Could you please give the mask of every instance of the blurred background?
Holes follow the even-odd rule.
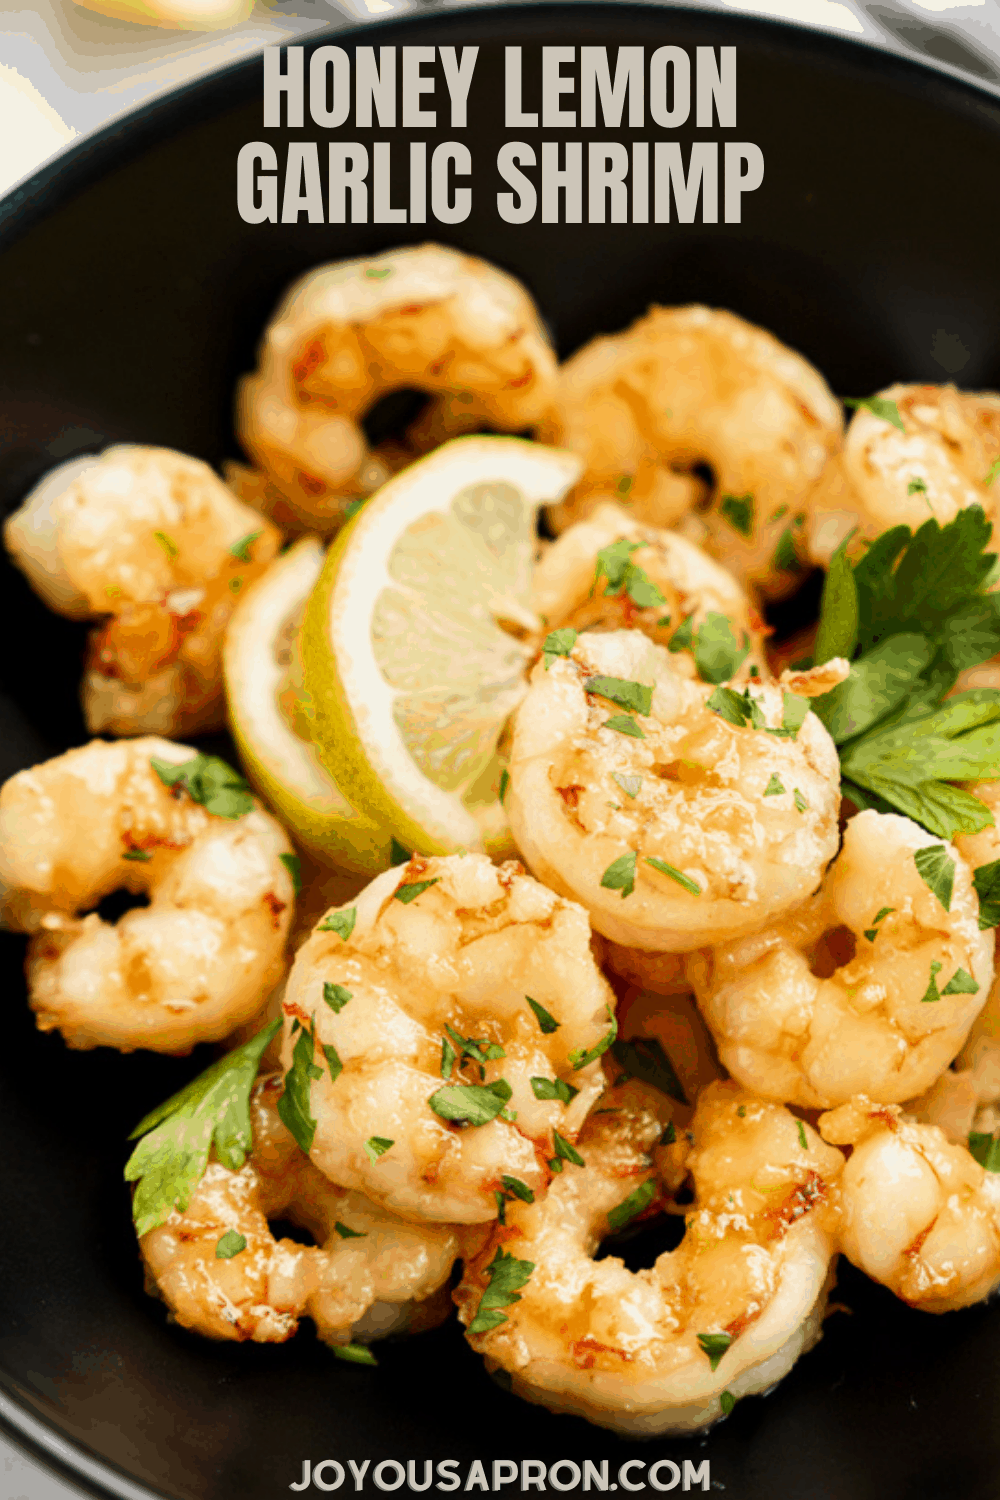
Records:
[[[0,194],[6,191],[70,141],[164,91],[272,43],[288,42],[323,25],[349,25],[352,21],[471,0],[34,0],[0,0]],[[844,34],[923,59],[945,70],[973,77],[1000,94],[1000,0],[692,0],[695,5],[788,19],[831,34]]]

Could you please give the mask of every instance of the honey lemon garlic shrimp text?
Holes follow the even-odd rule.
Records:
[[[531,602],[548,627],[584,631],[637,628],[672,651],[676,671],[695,676],[698,663],[706,677],[719,664],[723,678],[760,676],[764,670],[763,621],[734,577],[691,542],[676,533],[640,523],[616,505],[602,504],[590,516],[568,528],[544,553],[535,568]],[[734,656],[741,658],[733,671]]]
[[[805,701],[775,685],[749,686],[747,695],[690,681],[673,670],[669,653],[637,631],[581,634],[566,657],[544,659],[534,668],[530,690],[516,717],[506,806],[516,842],[536,877],[587,907],[595,929],[622,946],[679,952],[754,930],[800,903],[815,888],[837,847],[839,764],[833,742]]]
[[[969,868],[958,852],[904,817],[865,810],[847,823],[842,849],[817,895],[784,921],[736,942],[690,956],[688,966],[701,1008],[715,1036],[721,1060],[734,1077],[763,1096],[812,1108],[837,1105],[862,1092],[881,1102],[903,1102],[927,1090],[958,1053],[992,983],[994,933],[979,929],[979,910]]]
[[[312,1317],[321,1338],[335,1345],[370,1341],[391,1333],[416,1332],[441,1322],[448,1312],[447,1282],[460,1245],[455,1230],[449,1225],[407,1223],[356,1192],[335,1186],[310,1163],[280,1120],[276,1107],[281,1091],[280,1074],[259,1078],[251,1098],[253,1150],[241,1169],[233,1170],[212,1159],[183,1211],[174,1209],[164,1223],[141,1236],[140,1245],[150,1284],[181,1325],[212,1338],[280,1343],[295,1334],[301,1316]],[[268,1219],[287,1219],[314,1235],[314,1247],[274,1237]]]
[[[70,1046],[185,1053],[197,1042],[218,1040],[256,1014],[284,971],[284,949],[294,901],[290,843],[277,821],[256,805],[242,780],[222,762],[162,739],[144,738],[114,743],[96,741],[10,778],[0,792],[0,891],[6,924],[32,933],[27,960],[29,999],[41,1030],[59,1029]],[[147,896],[149,905],[128,910],[115,925],[105,922],[95,909],[107,895],[120,890]]]
[[[41,598],[55,611],[72,619],[106,619],[91,632],[82,689],[84,714],[89,731],[129,735],[148,733],[188,735],[223,726],[224,718],[221,658],[222,636],[240,591],[275,556],[281,539],[272,524],[238,500],[206,464],[167,449],[120,444],[95,457],[74,460],[47,475],[4,525],[5,546]]]
[[[484,855],[469,855],[413,861],[377,877],[348,908],[328,913],[298,954],[286,989],[284,1059],[303,1091],[301,1141],[325,1174],[406,1216],[469,1223],[492,1219],[510,1178],[527,1191],[541,1194],[574,1139],[603,1080],[596,1059],[613,1038],[613,994],[592,960],[586,913],[525,875],[515,862],[496,868]],[[304,1076],[310,1065],[320,1073],[309,1088]]]
[[[654,309],[623,333],[593,340],[562,366],[553,415],[543,429],[543,437],[583,455],[587,472],[569,498],[550,512],[559,529],[607,497],[622,496],[637,518],[662,526],[679,524],[704,495],[704,485],[693,473],[698,465],[709,465],[714,479],[711,504],[696,524],[696,536],[741,579],[750,580],[776,596],[792,591],[799,570],[806,498],[840,441],[842,412],[819,373],[803,358],[763,330],[726,311],[690,306]]]
[[[961,509],[978,503],[994,521],[1000,500],[1000,394],[960,392],[953,386],[899,385],[889,387],[857,409],[847,429],[842,452],[829,465],[811,498],[807,546],[812,560],[827,567],[833,552],[853,528],[871,540],[894,525],[907,525],[915,530],[932,516],[942,524],[952,521]]]
[[[436,398],[430,413],[421,416],[410,457],[456,434],[488,427],[513,432],[537,425],[552,399],[556,360],[530,297],[515,279],[486,262],[439,245],[426,244],[317,268],[292,286],[265,332],[256,373],[243,379],[238,396],[238,431],[245,448],[286,501],[278,520],[329,533],[343,521],[348,502],[374,491],[407,456],[370,449],[360,425],[361,417],[385,393],[414,388]]]
[[[933,1313],[965,1307],[988,1296],[1000,1283],[1000,1174],[984,1169],[964,1144],[952,1143],[938,1126],[906,1122],[897,1107],[876,1105],[861,1096],[820,1118],[820,1127],[826,1141],[853,1147],[839,1185],[840,1246],[849,1259],[873,1279],[884,1284],[910,1305]]]
[[[819,1337],[835,1246],[831,1190],[844,1158],[780,1106],[760,1102],[729,1082],[704,1089],[690,1130],[693,1143],[687,1159],[695,1195],[681,1246],[660,1256],[651,1269],[632,1273],[618,1258],[592,1259],[602,1238],[644,1212],[658,1197],[656,1168],[683,1146],[660,1148],[663,1114],[635,1084],[612,1089],[588,1120],[577,1144],[584,1165],[568,1167],[541,1203],[512,1205],[479,1254],[469,1260],[456,1299],[472,1345],[511,1377],[513,1392],[556,1411],[568,1411],[628,1435],[694,1431],[731,1409],[737,1398],[771,1388]]]

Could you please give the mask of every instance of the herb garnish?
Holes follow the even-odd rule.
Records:
[[[489,1284],[481,1298],[475,1315],[468,1327],[469,1334],[487,1332],[508,1320],[507,1314],[499,1310],[520,1301],[519,1289],[526,1285],[535,1268],[535,1263],[518,1259],[511,1253],[498,1248],[492,1262],[485,1268]]]
[[[344,910],[330,912],[318,925],[317,931],[333,931],[345,942],[349,939],[355,927],[357,916],[357,908],[353,906]]]
[[[506,1080],[499,1079],[489,1084],[447,1084],[430,1096],[428,1102],[432,1110],[442,1118],[472,1126],[481,1126],[487,1124],[503,1112],[512,1094],[512,1088]]]
[[[603,888],[620,891],[623,900],[634,892],[636,867],[638,857],[636,851],[629,851],[614,860],[605,870],[600,883]]]
[[[515,1198],[527,1204],[532,1204],[535,1200],[535,1193],[521,1180],[507,1174],[501,1174],[502,1190],[495,1190],[494,1194],[497,1205],[497,1221],[502,1225],[506,1225],[506,1205]]]
[[[249,1041],[236,1048],[144,1117],[128,1138],[139,1141],[124,1168],[125,1181],[138,1183],[133,1199],[133,1214],[139,1238],[164,1222],[174,1208],[183,1212],[204,1172],[213,1143],[220,1163],[237,1172],[244,1164],[252,1145],[249,1099],[263,1053],[280,1028],[281,1020],[277,1018]]]
[[[549,633],[543,645],[543,659],[545,670],[549,669],[553,661],[560,657],[569,657],[577,639],[577,632],[570,628],[562,628]]]
[[[654,1038],[641,1037],[629,1040],[615,1040],[611,1047],[613,1055],[624,1071],[625,1077],[634,1077],[685,1105],[689,1103],[671,1060],[659,1041]]]
[[[619,1204],[610,1210],[608,1214],[609,1225],[612,1231],[619,1231],[640,1214],[649,1206],[656,1194],[656,1184],[654,1179],[647,1179]]]
[[[353,993],[337,983],[323,982],[323,998],[325,1002],[335,1013],[339,1013],[353,997]]]
[[[236,819],[252,811],[254,803],[247,781],[223,760],[214,756],[199,754],[189,760],[177,765],[153,758],[149,762],[162,783],[169,788],[182,790],[211,814],[229,819]]]
[[[436,877],[423,881],[404,883],[397,887],[394,893],[394,898],[404,904],[410,904],[425,891],[440,881],[441,877]]]
[[[982,931],[1000,925],[1000,859],[974,869],[973,882],[980,902],[979,926]]]
[[[950,912],[955,873],[955,862],[943,844],[921,847],[914,854],[914,863],[923,881],[942,906],[946,912]]]
[[[785,789],[776,773],[772,773],[767,786],[763,794],[766,797],[785,794]]]
[[[697,630],[694,643],[695,664],[700,677],[705,681],[714,685],[729,681],[736,674],[749,652],[749,643],[745,632],[742,633],[742,641],[738,643],[729,619],[720,613],[709,612]]]
[[[382,1137],[372,1136],[364,1143],[364,1149],[373,1166],[394,1144],[394,1140]]]
[[[612,772],[612,778],[624,793],[632,799],[637,797],[642,785],[642,778],[637,775],[624,775],[617,772]]]
[[[722,495],[719,507],[720,512],[736,531],[746,538],[750,536],[753,528],[754,508],[754,499],[751,493],[740,496],[726,494]]]
[[[356,1231],[340,1221],[336,1221],[334,1225],[335,1230],[340,1238],[345,1239],[367,1237],[367,1232],[362,1232]]]
[[[259,530],[245,536],[230,547],[230,554],[240,562],[248,564],[251,560],[250,549],[252,545],[263,533]]]
[[[604,592],[607,597],[619,597],[624,591],[638,608],[648,608],[662,606],[666,601],[662,592],[641,567],[631,562],[631,553],[648,546],[641,542],[634,543],[622,538],[597,552],[595,584],[603,577],[607,580]]]
[[[601,1040],[590,1049],[578,1049],[570,1053],[569,1060],[571,1068],[575,1071],[580,1071],[601,1056],[612,1046],[616,1039],[618,1031],[616,1017],[609,1005],[606,1010],[610,1024],[610,1029]]]
[[[347,1344],[332,1344],[328,1346],[336,1358],[344,1361],[373,1367],[377,1367],[378,1361],[368,1346],[356,1343]]]
[[[544,1101],[558,1100],[567,1105],[579,1093],[579,1089],[558,1078],[553,1080],[545,1077],[535,1076],[530,1079],[531,1086],[536,1099]]]
[[[301,892],[302,887],[301,870],[301,861],[298,855],[283,853],[278,856],[280,861],[288,871],[293,887],[293,892],[297,897]]]
[[[561,1023],[556,1020],[546,1008],[526,994],[525,999],[535,1016],[541,1030],[545,1034],[552,1034],[558,1029]]]
[[[217,1259],[230,1259],[239,1254],[247,1247],[247,1239],[236,1230],[228,1229],[217,1242],[215,1254]]]
[[[732,1342],[732,1335],[724,1333],[698,1333],[697,1338],[702,1350],[708,1357],[711,1369],[715,1371]]]
[[[557,1158],[581,1167],[585,1165],[584,1160],[573,1145],[562,1136],[558,1131],[553,1130],[553,1141]]]
[[[174,560],[178,554],[178,549],[174,541],[165,533],[161,531],[154,531],[154,537],[163,549],[169,559]]]
[[[604,698],[621,707],[646,716],[650,715],[653,687],[630,680],[608,676],[596,675],[586,680],[584,684],[585,691]]]
[[[701,887],[695,880],[667,862],[655,857],[645,857],[643,862],[673,880],[691,894],[696,896],[701,894]]]
[[[875,395],[864,398],[842,398],[844,406],[857,410],[862,409],[869,411],[876,417],[889,423],[905,434],[906,429],[898,410],[897,403],[893,400]]]
[[[641,727],[636,720],[626,715],[616,715],[605,721],[601,727],[605,727],[634,738],[644,739],[645,735]]]
[[[988,1171],[994,1173],[1000,1172],[1000,1141],[993,1134],[977,1132],[971,1132],[968,1137],[968,1144],[971,1155]]]

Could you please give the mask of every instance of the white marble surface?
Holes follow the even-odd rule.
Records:
[[[289,0],[269,5],[259,2],[249,20],[223,33],[180,32],[107,19],[67,0],[0,0],[0,195],[72,140],[160,93],[271,43],[285,41],[323,25],[414,8],[415,0]],[[786,18],[830,32],[856,35],[900,51],[929,56],[953,72],[967,67],[1000,93],[1000,0],[767,0],[694,0],[711,7]],[[56,1477],[15,1444],[0,1437],[0,1500],[82,1500],[86,1492]]]

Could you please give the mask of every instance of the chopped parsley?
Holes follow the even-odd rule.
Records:
[[[322,1069],[314,1063],[315,1037],[313,1030],[301,1027],[293,1050],[291,1066],[285,1076],[283,1092],[278,1101],[278,1114],[302,1150],[308,1154],[312,1146],[317,1123],[311,1112],[311,1083],[322,1077]]]
[[[153,535],[171,561],[176,558],[178,554],[178,549],[174,541],[165,533],[161,531],[155,531]]]
[[[697,630],[694,646],[695,664],[701,679],[714,685],[729,681],[736,674],[749,652],[749,643],[745,632],[742,633],[742,642],[737,642],[731,623],[727,617],[717,612],[709,612]]]
[[[411,857],[411,851],[408,850],[393,836],[390,843],[390,867],[408,864]]]
[[[499,793],[498,793],[500,804],[504,805],[510,781],[509,773],[506,768],[502,770],[499,781]]]
[[[808,810],[809,806],[807,800],[798,788],[793,788],[793,800],[797,811],[801,814]]]
[[[372,1136],[364,1143],[364,1149],[370,1161],[374,1165],[394,1144],[394,1140],[382,1137]]]
[[[941,995],[964,994],[977,994],[980,987],[969,973],[964,968],[959,967],[943,990]]]
[[[646,716],[650,714],[653,689],[649,686],[633,681],[609,676],[597,675],[587,679],[584,684],[585,691],[604,698],[620,707]]]
[[[779,538],[773,557],[773,568],[778,571],[796,573],[802,571],[802,564],[798,556],[793,529],[786,526]]]
[[[805,1150],[809,1149],[808,1141],[806,1135],[804,1126],[802,1121],[797,1121],[797,1127],[800,1146]]]
[[[440,1072],[443,1079],[450,1080],[457,1058],[457,1054],[447,1036],[443,1039]]]
[[[350,1239],[354,1238],[367,1237],[367,1232],[362,1232],[356,1231],[340,1221],[336,1221],[334,1225],[335,1230],[339,1237],[343,1239]]]
[[[325,1002],[335,1013],[339,1013],[353,997],[353,993],[337,983],[323,982],[323,998]]]
[[[715,1371],[732,1342],[732,1335],[724,1333],[699,1333],[696,1338],[702,1350],[708,1357],[711,1369]]]
[[[357,1343],[350,1343],[346,1344],[334,1344],[328,1345],[335,1357],[340,1360],[372,1367],[377,1367],[378,1361],[368,1346]]]
[[[546,1008],[529,996],[525,994],[525,1000],[535,1016],[541,1030],[545,1034],[552,1034],[558,1029],[561,1023],[556,1020]]]
[[[241,1169],[253,1144],[249,1099],[263,1053],[280,1028],[281,1020],[277,1018],[251,1039],[226,1055],[145,1117],[128,1138],[138,1141],[124,1169],[125,1181],[138,1183],[133,1198],[133,1214],[138,1237],[163,1224],[174,1208],[183,1213],[204,1172],[212,1145],[221,1164],[233,1171]]]
[[[776,773],[772,773],[772,774],[763,795],[767,797],[785,794],[785,789]]]
[[[569,657],[577,639],[577,632],[570,628],[562,628],[549,633],[545,640],[543,647],[543,659],[545,670],[549,669],[553,661],[560,657]]]
[[[602,726],[631,737],[644,740],[645,735],[641,727],[636,720],[626,715],[616,715],[605,721]]]
[[[259,530],[245,536],[230,547],[230,554],[240,562],[248,564],[251,560],[250,550],[254,542],[258,540],[263,533]]]
[[[911,496],[915,494],[927,494],[927,485],[925,480],[917,476],[910,479],[907,485],[907,495]]]
[[[445,1030],[456,1048],[458,1057],[468,1057],[480,1065],[480,1077],[485,1078],[485,1069],[483,1065],[488,1061],[500,1060],[506,1057],[505,1049],[498,1044],[489,1042],[487,1038],[466,1038],[445,1022]]]
[[[737,1399],[727,1389],[720,1393],[719,1399],[721,1412],[724,1417],[729,1417],[737,1404]]]
[[[974,887],[979,898],[979,926],[981,930],[997,927],[1000,923],[1000,859],[974,869],[973,879]]]
[[[666,601],[662,592],[641,567],[632,562],[631,554],[649,545],[641,542],[629,542],[627,538],[622,538],[597,552],[595,584],[604,576],[606,583],[604,592],[607,597],[618,597],[624,592],[639,609],[662,606]]]
[[[620,1203],[609,1211],[608,1220],[611,1230],[616,1232],[621,1230],[648,1208],[656,1195],[656,1184],[654,1179],[647,1179]]]
[[[921,1003],[935,1003],[941,1000],[941,996],[936,983],[937,976],[943,967],[940,961],[932,960],[930,967],[930,976],[928,986],[921,998]]]
[[[182,790],[211,814],[229,819],[237,819],[252,811],[254,804],[247,781],[223,760],[214,756],[199,754],[179,765],[152,758],[150,764],[161,782],[168,788]]]
[[[333,931],[345,942],[349,939],[355,927],[357,916],[356,907],[352,907],[328,913],[318,925],[317,931]]]
[[[842,398],[844,406],[856,410],[865,409],[878,418],[889,423],[905,434],[906,430],[895,400],[876,396],[861,398]]]
[[[152,858],[152,852],[139,848],[131,848],[123,852],[122,857],[123,860],[135,862],[149,862]]]
[[[225,1232],[217,1243],[215,1253],[216,1259],[230,1259],[239,1254],[246,1249],[247,1241],[245,1237],[236,1230],[230,1229]]]
[[[498,1224],[506,1225],[506,1205],[515,1198],[530,1205],[535,1201],[535,1194],[524,1182],[517,1178],[506,1174],[501,1174],[502,1189],[494,1191],[494,1195],[497,1206],[497,1216]]]
[[[425,891],[440,881],[441,877],[435,877],[427,880],[402,884],[394,891],[394,898],[404,904],[410,904]]]
[[[573,1145],[568,1141],[557,1131],[553,1131],[553,1142],[557,1158],[580,1167],[585,1165],[584,1160]]]
[[[994,1173],[1000,1172],[1000,1141],[993,1134],[977,1132],[971,1132],[968,1137],[968,1144],[971,1155],[988,1171]]]
[[[642,778],[637,775],[626,775],[616,772],[612,772],[612,778],[625,794],[633,800],[637,797],[642,785]]]
[[[530,1079],[531,1086],[536,1099],[543,1101],[559,1100],[564,1104],[568,1105],[579,1092],[579,1089],[558,1078],[553,1080],[545,1077],[535,1076]]]
[[[512,1094],[511,1086],[506,1080],[500,1079],[488,1084],[447,1084],[430,1096],[428,1102],[432,1110],[442,1118],[471,1126],[481,1126],[487,1124],[503,1112]]]
[[[620,891],[623,900],[634,892],[637,858],[637,852],[629,851],[614,860],[605,870],[600,883],[603,888]]]
[[[946,912],[950,912],[955,874],[955,862],[943,844],[938,844],[920,848],[914,852],[914,862],[921,879],[936,898]]]
[[[279,855],[279,859],[288,871],[292,883],[294,895],[298,896],[301,892],[302,887],[301,870],[301,862],[299,856],[292,854],[284,853]]]
[[[883,906],[879,911],[874,918],[872,927],[864,931],[864,935],[870,942],[874,942],[880,930],[879,925],[887,915],[894,913],[896,909],[891,907]]]
[[[671,879],[691,894],[696,896],[701,894],[701,886],[693,879],[667,862],[655,857],[644,857],[644,863]]]
[[[668,644],[668,650],[673,654],[677,654],[683,650],[692,650],[694,643],[694,614],[690,613],[683,620],[681,624],[672,636]]]
[[[754,496],[750,493],[740,496],[725,493],[722,497],[719,506],[720,512],[733,528],[745,538],[749,538],[753,529],[754,513]]]
[[[492,1261],[485,1269],[489,1284],[480,1300],[476,1313],[468,1327],[468,1332],[472,1334],[488,1332],[508,1320],[507,1314],[499,1310],[521,1301],[519,1291],[527,1284],[535,1268],[535,1263],[518,1259],[511,1253],[498,1248]]]
[[[628,1040],[615,1040],[612,1046],[613,1055],[623,1070],[626,1077],[634,1077],[684,1105],[689,1103],[671,1060],[659,1041],[654,1038],[641,1037]]]
[[[604,1054],[613,1044],[618,1036],[617,1020],[609,1005],[606,1011],[610,1024],[610,1028],[603,1038],[590,1049],[578,1049],[570,1053],[569,1060],[571,1068],[575,1071],[580,1071]]]
[[[983,481],[985,487],[990,487],[1000,473],[1000,458],[997,458],[992,464]]]

